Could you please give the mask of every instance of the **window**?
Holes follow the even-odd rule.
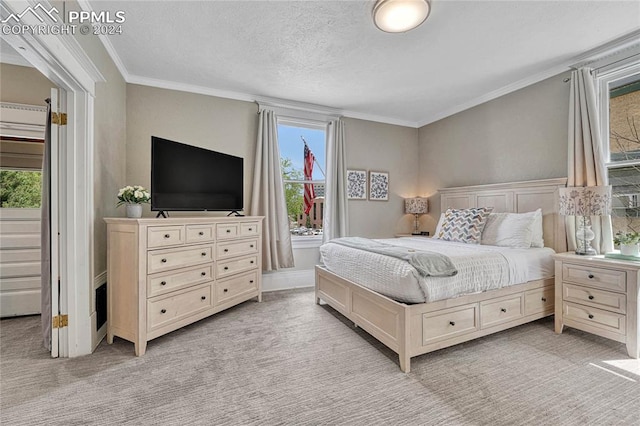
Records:
[[[39,208],[41,204],[42,178],[40,171],[19,170],[0,170],[0,207],[5,208]]]
[[[326,141],[324,124],[309,123],[306,125],[299,122],[290,123],[280,118],[278,126],[278,137],[285,194],[290,225],[290,229],[293,240],[305,239],[322,234],[322,226],[326,161],[325,145]],[[307,157],[307,161],[312,167],[311,179],[305,179],[305,142],[308,147],[310,156]],[[310,198],[308,214],[305,214],[305,185],[308,185]]]
[[[602,137],[607,153],[607,161],[606,165],[609,183],[612,187],[613,200],[612,205],[612,225],[614,234],[619,231],[635,231],[640,232],[640,65],[636,60],[635,64],[628,65],[599,74],[600,90],[600,107],[602,114],[603,132]]]

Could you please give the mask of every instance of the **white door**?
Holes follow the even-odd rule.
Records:
[[[65,92],[51,88],[51,110],[52,120],[51,124],[50,147],[50,225],[49,223],[50,235],[51,293],[51,314],[53,322],[53,317],[60,317],[60,292],[59,249],[59,169],[60,160],[59,157],[59,142],[65,140],[66,131],[66,125],[59,125],[53,117],[60,117],[64,114],[66,117],[66,101]],[[59,353],[60,327],[51,327],[51,357],[58,357]]]

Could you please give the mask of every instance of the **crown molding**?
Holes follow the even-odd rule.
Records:
[[[18,53],[14,51],[9,53],[6,49],[1,52],[0,59],[1,63],[19,66],[34,68],[32,64],[22,56]],[[8,47],[10,45],[7,43]]]

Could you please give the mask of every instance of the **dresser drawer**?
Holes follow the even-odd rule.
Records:
[[[171,293],[167,295],[155,297],[147,301],[147,330],[152,331],[183,319],[190,316],[208,309],[212,307],[211,284],[204,284],[187,290]]]
[[[563,280],[575,283],[588,285],[588,286],[620,291],[622,292],[626,291],[626,274],[624,271],[604,269],[581,265],[568,264],[564,263],[562,272]]]
[[[259,233],[259,223],[257,222],[249,222],[247,223],[241,223],[240,226],[240,235],[243,236],[257,236]]]
[[[213,241],[215,232],[213,223],[208,225],[186,225],[186,243],[197,243],[201,242],[203,243]]]
[[[422,345],[426,345],[457,336],[473,332],[479,330],[478,317],[478,304],[470,306],[465,306],[461,308],[454,308],[422,315]]]
[[[224,259],[241,255],[253,254],[258,252],[257,239],[252,239],[248,240],[237,241],[222,243],[218,243],[216,249],[216,254],[218,260]]]
[[[211,264],[203,264],[203,265],[186,269],[182,269],[178,272],[168,272],[151,275],[147,277],[147,297],[152,297],[163,294],[183,288],[213,280],[213,268]]]
[[[223,304],[232,299],[246,295],[251,293],[255,293],[258,289],[258,279],[257,277],[258,271],[254,271],[249,273],[248,273],[224,280],[219,281],[215,283],[216,305]]]
[[[147,244],[148,248],[157,248],[184,244],[185,240],[185,227],[181,225],[174,226],[165,226],[147,227]]]
[[[238,259],[229,260],[223,261],[219,261],[216,266],[217,274],[217,278],[221,278],[246,271],[257,268],[257,256],[248,256]]]
[[[563,300],[577,303],[594,307],[613,311],[621,313],[625,313],[626,309],[626,295],[624,294],[595,289],[593,288],[571,284],[563,283]]]
[[[555,291],[553,286],[548,286],[540,289],[530,290],[525,293],[525,315],[530,315],[547,311],[551,312],[554,308],[554,303]]]
[[[523,295],[518,295],[516,296],[510,296],[495,300],[488,301],[480,303],[481,328],[485,328],[508,322],[523,317],[522,304]]]
[[[232,223],[228,224],[216,224],[216,238],[220,240],[225,239],[229,239],[237,237],[240,233],[240,228],[238,223]]]
[[[569,302],[563,302],[563,313],[565,319],[572,320],[616,333],[625,334],[625,315],[623,315],[607,311],[592,307],[576,304]]]
[[[196,265],[202,263],[211,262],[213,259],[213,245],[203,245],[201,246],[196,246],[172,249],[151,251],[147,253],[147,272],[150,274],[180,268]]]

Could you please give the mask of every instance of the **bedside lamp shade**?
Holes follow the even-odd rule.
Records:
[[[419,215],[428,213],[428,198],[416,197],[414,198],[405,199],[405,214],[413,214],[415,217],[415,225],[413,233],[415,235],[420,235],[419,226]]]
[[[585,255],[595,255],[596,251],[591,246],[591,241],[596,237],[591,228],[590,216],[605,216],[611,214],[611,186],[593,186],[591,187],[568,187],[559,189],[559,214],[566,216],[574,216],[583,218],[581,223],[576,226],[576,254]]]

